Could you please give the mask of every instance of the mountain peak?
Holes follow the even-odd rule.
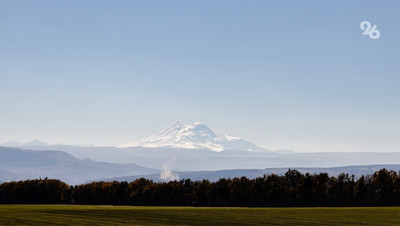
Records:
[[[203,123],[199,122],[195,122],[191,125],[206,125]]]
[[[180,127],[186,125],[180,121],[178,121],[171,127]]]
[[[217,131],[211,129],[203,123],[197,122],[190,124],[185,124],[181,122],[178,122],[170,127],[150,137],[133,142],[124,144],[118,146],[119,148],[134,147],[148,147],[157,148],[161,147],[170,148],[203,149],[207,149],[219,152],[225,150],[257,151],[266,151],[265,149],[257,146],[243,139],[223,134]]]
[[[34,145],[39,146],[48,146],[49,144],[44,142],[37,139],[35,139],[31,141],[25,144],[25,145],[29,145],[34,146]]]

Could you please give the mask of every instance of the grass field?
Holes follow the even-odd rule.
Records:
[[[208,208],[186,207],[131,207],[109,206],[82,206],[60,205],[0,205],[0,225],[52,225],[56,224],[69,225],[118,225],[129,224],[152,225],[162,224],[199,225],[229,225],[238,224],[257,225],[264,224],[281,225],[285,224],[308,225],[351,225],[358,224],[381,225],[400,225],[400,207],[342,208]]]

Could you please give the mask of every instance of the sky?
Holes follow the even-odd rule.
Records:
[[[212,128],[230,135],[243,138],[270,150],[289,149],[299,152],[367,151],[382,152],[400,151],[400,13],[400,1],[263,1],[151,1],[104,1],[94,0],[44,1],[0,0],[0,142],[40,140],[53,144],[118,145],[149,136],[179,121],[190,123],[200,121]],[[382,35],[377,40],[363,34],[359,24],[365,20],[376,26]]]

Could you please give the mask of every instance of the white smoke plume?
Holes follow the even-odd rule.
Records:
[[[160,179],[168,181],[179,180],[179,174],[177,173],[173,173],[171,169],[171,163],[169,162],[170,163],[165,163],[163,166],[163,171],[161,172],[159,177]]]

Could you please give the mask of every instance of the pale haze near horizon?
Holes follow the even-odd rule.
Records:
[[[38,139],[50,143],[114,146],[147,137],[179,121],[189,123],[200,121],[212,128],[227,134],[245,139],[270,150],[289,149],[299,152],[343,151],[364,151],[387,152],[400,151],[400,77],[400,18],[398,1],[339,1],[331,2],[309,1],[305,2],[289,1],[190,1],[0,1],[0,113],[0,143]],[[378,26],[382,36],[376,41],[362,35],[358,24],[365,19]]]

